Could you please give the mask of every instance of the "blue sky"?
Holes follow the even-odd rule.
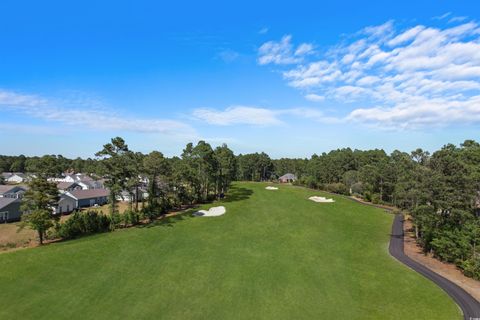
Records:
[[[123,136],[133,150],[145,152],[158,149],[168,155],[178,155],[187,142],[202,139],[216,145],[226,142],[236,153],[264,151],[275,157],[304,157],[342,147],[412,151],[418,147],[433,151],[446,143],[459,143],[466,139],[479,139],[480,104],[480,5],[473,1],[397,1],[386,5],[384,0],[360,4],[356,1],[307,2],[297,1],[287,5],[276,2],[178,2],[167,4],[151,1],[84,1],[75,3],[64,1],[7,1],[0,2],[0,154],[61,154],[71,157],[91,157],[113,136]]]

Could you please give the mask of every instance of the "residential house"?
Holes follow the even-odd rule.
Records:
[[[76,182],[79,185],[85,190],[90,189],[102,189],[104,188],[102,183],[99,182],[94,180],[81,180]]]
[[[17,184],[24,182],[27,180],[27,176],[23,173],[18,172],[14,173],[7,173],[5,172],[1,174],[3,178],[6,183]]]
[[[68,191],[61,195],[57,208],[56,213],[69,213],[77,209],[87,207],[91,207],[97,205],[102,205],[107,203],[108,199],[109,191],[105,189],[89,189],[85,190],[78,190]]]
[[[57,184],[57,189],[62,193],[69,191],[79,190],[83,189],[83,187],[75,182],[60,182],[58,183]]]
[[[120,193],[120,194],[116,196],[117,201],[135,202],[137,197],[137,190],[138,190],[138,200],[139,202],[148,197],[148,191],[143,188],[139,188],[133,190],[131,193],[125,190]]]
[[[20,199],[24,196],[23,195],[27,189],[27,187],[21,186],[4,185],[0,185],[0,198],[9,198]]]
[[[21,202],[22,201],[18,198],[14,198],[2,197],[0,199],[0,223],[3,223],[20,220],[21,214],[20,208]]]
[[[63,182],[76,182],[76,180],[74,176],[75,175],[67,175],[63,178],[58,180],[58,181]]]
[[[297,178],[294,174],[290,173],[287,173],[279,178],[279,182],[284,183],[289,183],[293,182],[297,180]]]

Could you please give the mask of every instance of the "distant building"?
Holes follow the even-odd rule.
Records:
[[[69,191],[80,190],[84,188],[78,184],[74,182],[60,182],[58,183],[57,184],[57,189],[62,193]]]
[[[148,198],[148,191],[143,188],[139,188],[133,190],[131,193],[125,190],[120,193],[116,196],[117,201],[135,202],[137,198],[137,190],[138,190],[138,201],[142,201],[144,199]]]
[[[279,178],[279,182],[284,183],[289,183],[293,182],[297,180],[297,178],[294,174],[290,173],[288,173],[280,177]]]
[[[18,198],[14,198],[2,197],[0,199],[0,223],[3,223],[20,220],[21,214],[20,208],[21,202],[22,201]]]
[[[97,205],[102,205],[108,202],[109,191],[105,189],[90,189],[86,190],[78,190],[68,191],[61,195],[57,208],[56,213],[69,213],[77,209],[87,207],[91,207]]]
[[[24,182],[27,180],[27,176],[23,173],[17,172],[15,173],[6,172],[2,173],[2,175],[3,178],[6,183],[17,184]]]
[[[8,198],[21,199],[27,188],[22,186],[6,185],[0,185],[0,198]]]

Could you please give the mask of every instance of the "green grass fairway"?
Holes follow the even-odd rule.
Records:
[[[133,228],[37,248],[0,254],[0,319],[288,319],[461,319],[461,311],[446,294],[432,283],[395,260],[388,253],[389,234],[393,217],[382,210],[361,205],[336,196],[336,203],[317,203],[307,200],[309,196],[322,194],[308,189],[281,185],[278,191],[265,190],[266,183],[236,183],[224,204],[228,212],[222,217],[193,217],[185,215],[154,226]]]

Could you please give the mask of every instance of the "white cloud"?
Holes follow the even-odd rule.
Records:
[[[305,98],[310,101],[317,102],[321,102],[325,100],[325,97],[317,94],[308,94],[304,96],[306,97]]]
[[[389,129],[397,127],[402,129],[409,128],[415,128],[427,126],[434,126],[445,125],[453,123],[463,123],[461,124],[480,122],[480,96],[476,96],[466,101],[452,101],[441,99],[416,99],[412,101],[407,101],[399,103],[392,107],[386,107],[362,108],[352,111],[346,118],[350,120],[373,124],[376,126]]]
[[[292,64],[301,62],[306,55],[313,53],[313,44],[303,43],[301,44],[295,49],[291,41],[292,38],[291,35],[284,35],[280,41],[269,41],[261,45],[258,51],[258,62],[260,65],[273,64],[284,65],[288,64]]]
[[[33,95],[20,94],[15,92],[3,90],[0,89],[0,106],[4,105],[8,105],[13,107],[18,106],[26,106],[24,107],[33,106],[37,106],[46,103],[46,100],[40,97]]]
[[[387,36],[393,33],[394,26],[393,25],[393,21],[391,20],[381,25],[375,26],[369,26],[363,29],[361,32],[369,36],[369,38],[376,38],[382,40]]]
[[[246,106],[234,106],[228,108],[223,111],[213,109],[203,108],[194,110],[193,115],[198,119],[206,122],[210,124],[227,126],[225,125],[246,124],[264,126],[281,124],[282,123],[277,117],[275,111],[263,108],[250,107]]]
[[[230,63],[236,60],[240,55],[239,53],[235,51],[230,49],[225,49],[227,50],[223,50],[218,53],[218,57],[222,60],[227,63]]]
[[[260,34],[264,34],[268,33],[269,29],[268,27],[264,27],[262,28],[257,32]]]
[[[451,23],[458,22],[462,22],[468,19],[468,17],[462,16],[455,16],[457,17],[453,17],[447,22]]]
[[[396,46],[403,43],[413,39],[422,31],[426,28],[425,27],[421,25],[408,29],[407,31],[406,31],[398,35],[394,38],[389,41],[388,45],[392,46]]]
[[[452,14],[451,12],[447,12],[443,14],[442,15],[436,16],[431,19],[435,20],[442,20],[448,17]]]
[[[178,136],[195,136],[196,132],[188,125],[179,121],[164,119],[144,119],[131,116],[121,115],[117,112],[110,110],[104,108],[100,109],[95,101],[87,101],[88,104],[78,105],[78,101],[65,99],[59,100],[43,98],[38,96],[17,93],[0,89],[0,110],[6,110],[23,114],[36,119],[62,124],[68,128],[85,128],[97,130],[126,131],[148,133],[159,133]]]
[[[332,119],[326,118],[322,112],[316,109],[308,108],[297,108],[275,109],[270,109],[258,107],[244,106],[233,106],[222,110],[203,108],[197,109],[193,111],[193,116],[198,120],[203,121],[209,124],[223,126],[238,125],[271,126],[281,125],[289,122],[282,119],[284,117],[293,117],[309,119],[314,121],[323,122],[332,122]]]
[[[304,43],[298,46],[298,47],[295,51],[294,55],[297,56],[301,56],[310,54],[313,52],[313,48],[314,48],[312,44]]]
[[[473,21],[443,28],[415,25],[405,29],[397,29],[392,21],[378,26],[367,27],[334,46],[319,58],[292,62],[294,65],[281,72],[289,85],[311,95],[337,100],[339,106],[348,102],[361,107],[346,114],[345,120],[372,123],[393,128],[430,126],[435,123],[445,125],[463,122],[480,122],[480,109],[475,106],[480,95],[480,26]],[[437,20],[445,19],[450,14],[445,14]]]

